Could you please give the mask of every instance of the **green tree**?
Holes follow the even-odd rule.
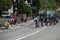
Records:
[[[0,0],[0,17],[2,15],[2,11],[7,10],[9,7],[10,9],[11,4],[12,6],[12,1],[10,0]]]
[[[27,16],[31,16],[32,12],[31,8],[30,8],[25,4],[24,0],[20,0],[20,2],[18,4],[18,12],[22,13],[23,15],[23,12],[26,12]]]
[[[33,6],[34,6],[38,8],[39,10],[41,5],[40,2],[42,0],[34,0],[32,7]]]
[[[20,11],[22,13],[24,10],[25,9],[24,0],[20,0],[20,2],[18,4],[18,11]]]
[[[40,9],[44,9],[47,8],[52,9],[56,9],[58,7],[56,2],[55,2],[52,0],[35,0],[33,4],[33,6],[34,6]]]
[[[30,7],[29,9],[28,5],[25,10],[27,14],[28,17],[31,17],[32,15],[32,11]]]
[[[48,0],[49,2],[49,3],[48,7],[53,10],[57,9],[58,7],[57,3],[52,0]]]

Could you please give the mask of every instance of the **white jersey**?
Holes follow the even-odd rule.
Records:
[[[34,21],[37,20],[38,22],[38,20],[37,16],[34,20]]]

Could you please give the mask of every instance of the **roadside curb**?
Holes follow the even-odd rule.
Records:
[[[16,29],[21,27],[22,26],[26,26],[35,22],[32,20],[29,21],[27,21],[27,22],[15,25],[12,25],[14,26],[10,29]],[[20,27],[17,27],[18,26]]]
[[[27,23],[28,24],[35,22],[32,20],[19,24],[16,25],[24,25],[24,27]]]
[[[21,27],[22,26],[26,26],[35,22],[32,20],[22,23],[14,25],[13,26],[13,27],[8,28],[10,29],[16,29]],[[4,30],[5,30],[5,28],[1,29]]]

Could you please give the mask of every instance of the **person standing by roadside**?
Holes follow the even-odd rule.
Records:
[[[12,27],[13,27],[14,21],[14,19],[12,18],[10,18],[9,21]]]
[[[14,26],[16,24],[17,20],[17,16],[15,15],[13,16],[14,22]]]
[[[27,14],[22,15],[24,16],[24,22],[28,21],[27,20]]]
[[[20,19],[22,23],[23,21],[24,23],[24,18],[22,14]]]
[[[27,20],[27,17],[24,17],[24,22],[28,21]]]

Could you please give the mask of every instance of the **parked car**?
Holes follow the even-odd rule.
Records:
[[[4,12],[2,12],[2,17],[12,17],[11,13],[9,13],[6,11]]]

